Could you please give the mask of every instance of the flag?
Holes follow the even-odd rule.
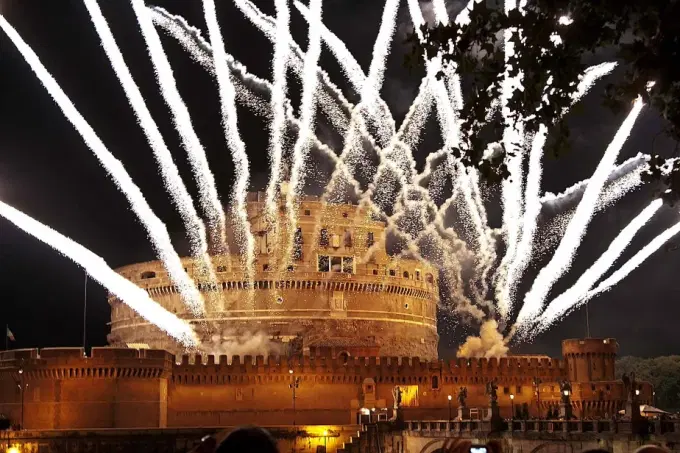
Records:
[[[6,330],[6,335],[8,339],[12,341],[16,341],[14,335],[11,330],[10,330],[8,326]]]

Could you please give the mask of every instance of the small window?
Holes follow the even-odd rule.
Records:
[[[348,217],[348,213],[347,212],[343,212],[342,216],[343,218],[347,218]]]
[[[311,210],[307,209],[304,210],[304,215],[307,216],[311,216]]]
[[[294,271],[294,267],[293,265],[289,265],[287,268],[288,273],[289,272],[293,272]]]
[[[141,273],[140,279],[151,279],[156,277],[156,273],[152,271],[148,271]]]
[[[318,255],[317,262],[317,270],[320,272],[329,272],[330,270],[330,261],[329,256],[323,255]]]
[[[227,267],[225,266],[218,266],[217,268],[217,272],[225,272],[227,271]]]
[[[366,246],[369,247],[373,246],[375,242],[374,238],[374,234],[373,232],[369,232],[368,231],[367,236]]]
[[[409,304],[407,303],[405,303],[404,306],[405,309],[408,309],[409,308]]]
[[[403,274],[403,278],[404,278],[408,279],[409,277],[409,273],[408,271],[404,271]]]
[[[432,389],[436,390],[437,389],[439,388],[439,377],[437,376],[433,376],[432,379]]]
[[[321,229],[319,239],[319,245],[324,247],[329,245],[329,237],[328,230],[326,229]]]
[[[418,281],[422,280],[421,279],[421,274],[420,270],[416,270],[415,273],[415,279]]]
[[[263,271],[269,271],[270,267],[269,264],[263,264]]]
[[[388,273],[390,274],[388,275],[393,277],[396,276],[396,270],[392,269],[389,269]]]
[[[353,257],[343,257],[342,260],[342,268],[344,273],[354,274],[354,262]]]
[[[338,272],[338,273],[342,272],[342,257],[333,256],[332,258],[331,256],[331,272]]]
[[[429,274],[426,274],[426,279],[427,283],[432,284],[434,283],[434,278],[432,274],[431,273],[427,273]]]
[[[373,275],[378,275],[379,272],[378,269],[373,269],[372,271]]]
[[[503,394],[505,395],[509,395],[510,393],[510,388],[508,387],[504,387],[503,390]]]

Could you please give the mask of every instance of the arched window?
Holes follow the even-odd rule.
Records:
[[[347,364],[349,360],[350,355],[349,354],[347,351],[342,351],[338,356],[338,358],[342,364]]]
[[[404,278],[408,279],[409,277],[409,273],[408,271],[404,271],[403,274],[403,278]]]
[[[427,273],[429,274],[426,274],[426,279],[427,283],[432,284],[434,283],[434,278],[432,274],[431,273]]]
[[[149,279],[154,278],[156,277],[156,273],[152,271],[146,271],[142,273],[141,274],[140,278],[143,279]]]

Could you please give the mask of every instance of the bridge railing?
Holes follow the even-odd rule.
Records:
[[[634,427],[632,421],[595,420],[505,420],[502,430],[507,432],[526,433],[558,433],[562,432],[581,433],[611,433],[632,434]],[[428,433],[435,432],[450,432],[461,434],[475,432],[486,432],[499,431],[498,426],[494,427],[490,421],[484,420],[429,420],[425,421],[405,421],[407,431]],[[665,421],[653,420],[648,423],[648,433],[658,435],[672,433],[680,433],[680,420]]]

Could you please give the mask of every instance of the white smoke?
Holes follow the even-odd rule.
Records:
[[[263,332],[242,332],[238,333],[234,330],[230,329],[213,335],[209,341],[205,341],[201,346],[202,350],[208,354],[217,356],[222,355],[229,357],[236,355],[243,356],[249,355],[256,356],[280,355],[284,349],[282,343],[273,342],[267,333]]]
[[[492,319],[484,322],[481,327],[479,336],[469,336],[466,340],[464,344],[460,346],[457,353],[457,357],[466,358],[498,358],[507,356],[509,349],[507,345],[507,341],[500,332],[498,328],[498,323]]]

